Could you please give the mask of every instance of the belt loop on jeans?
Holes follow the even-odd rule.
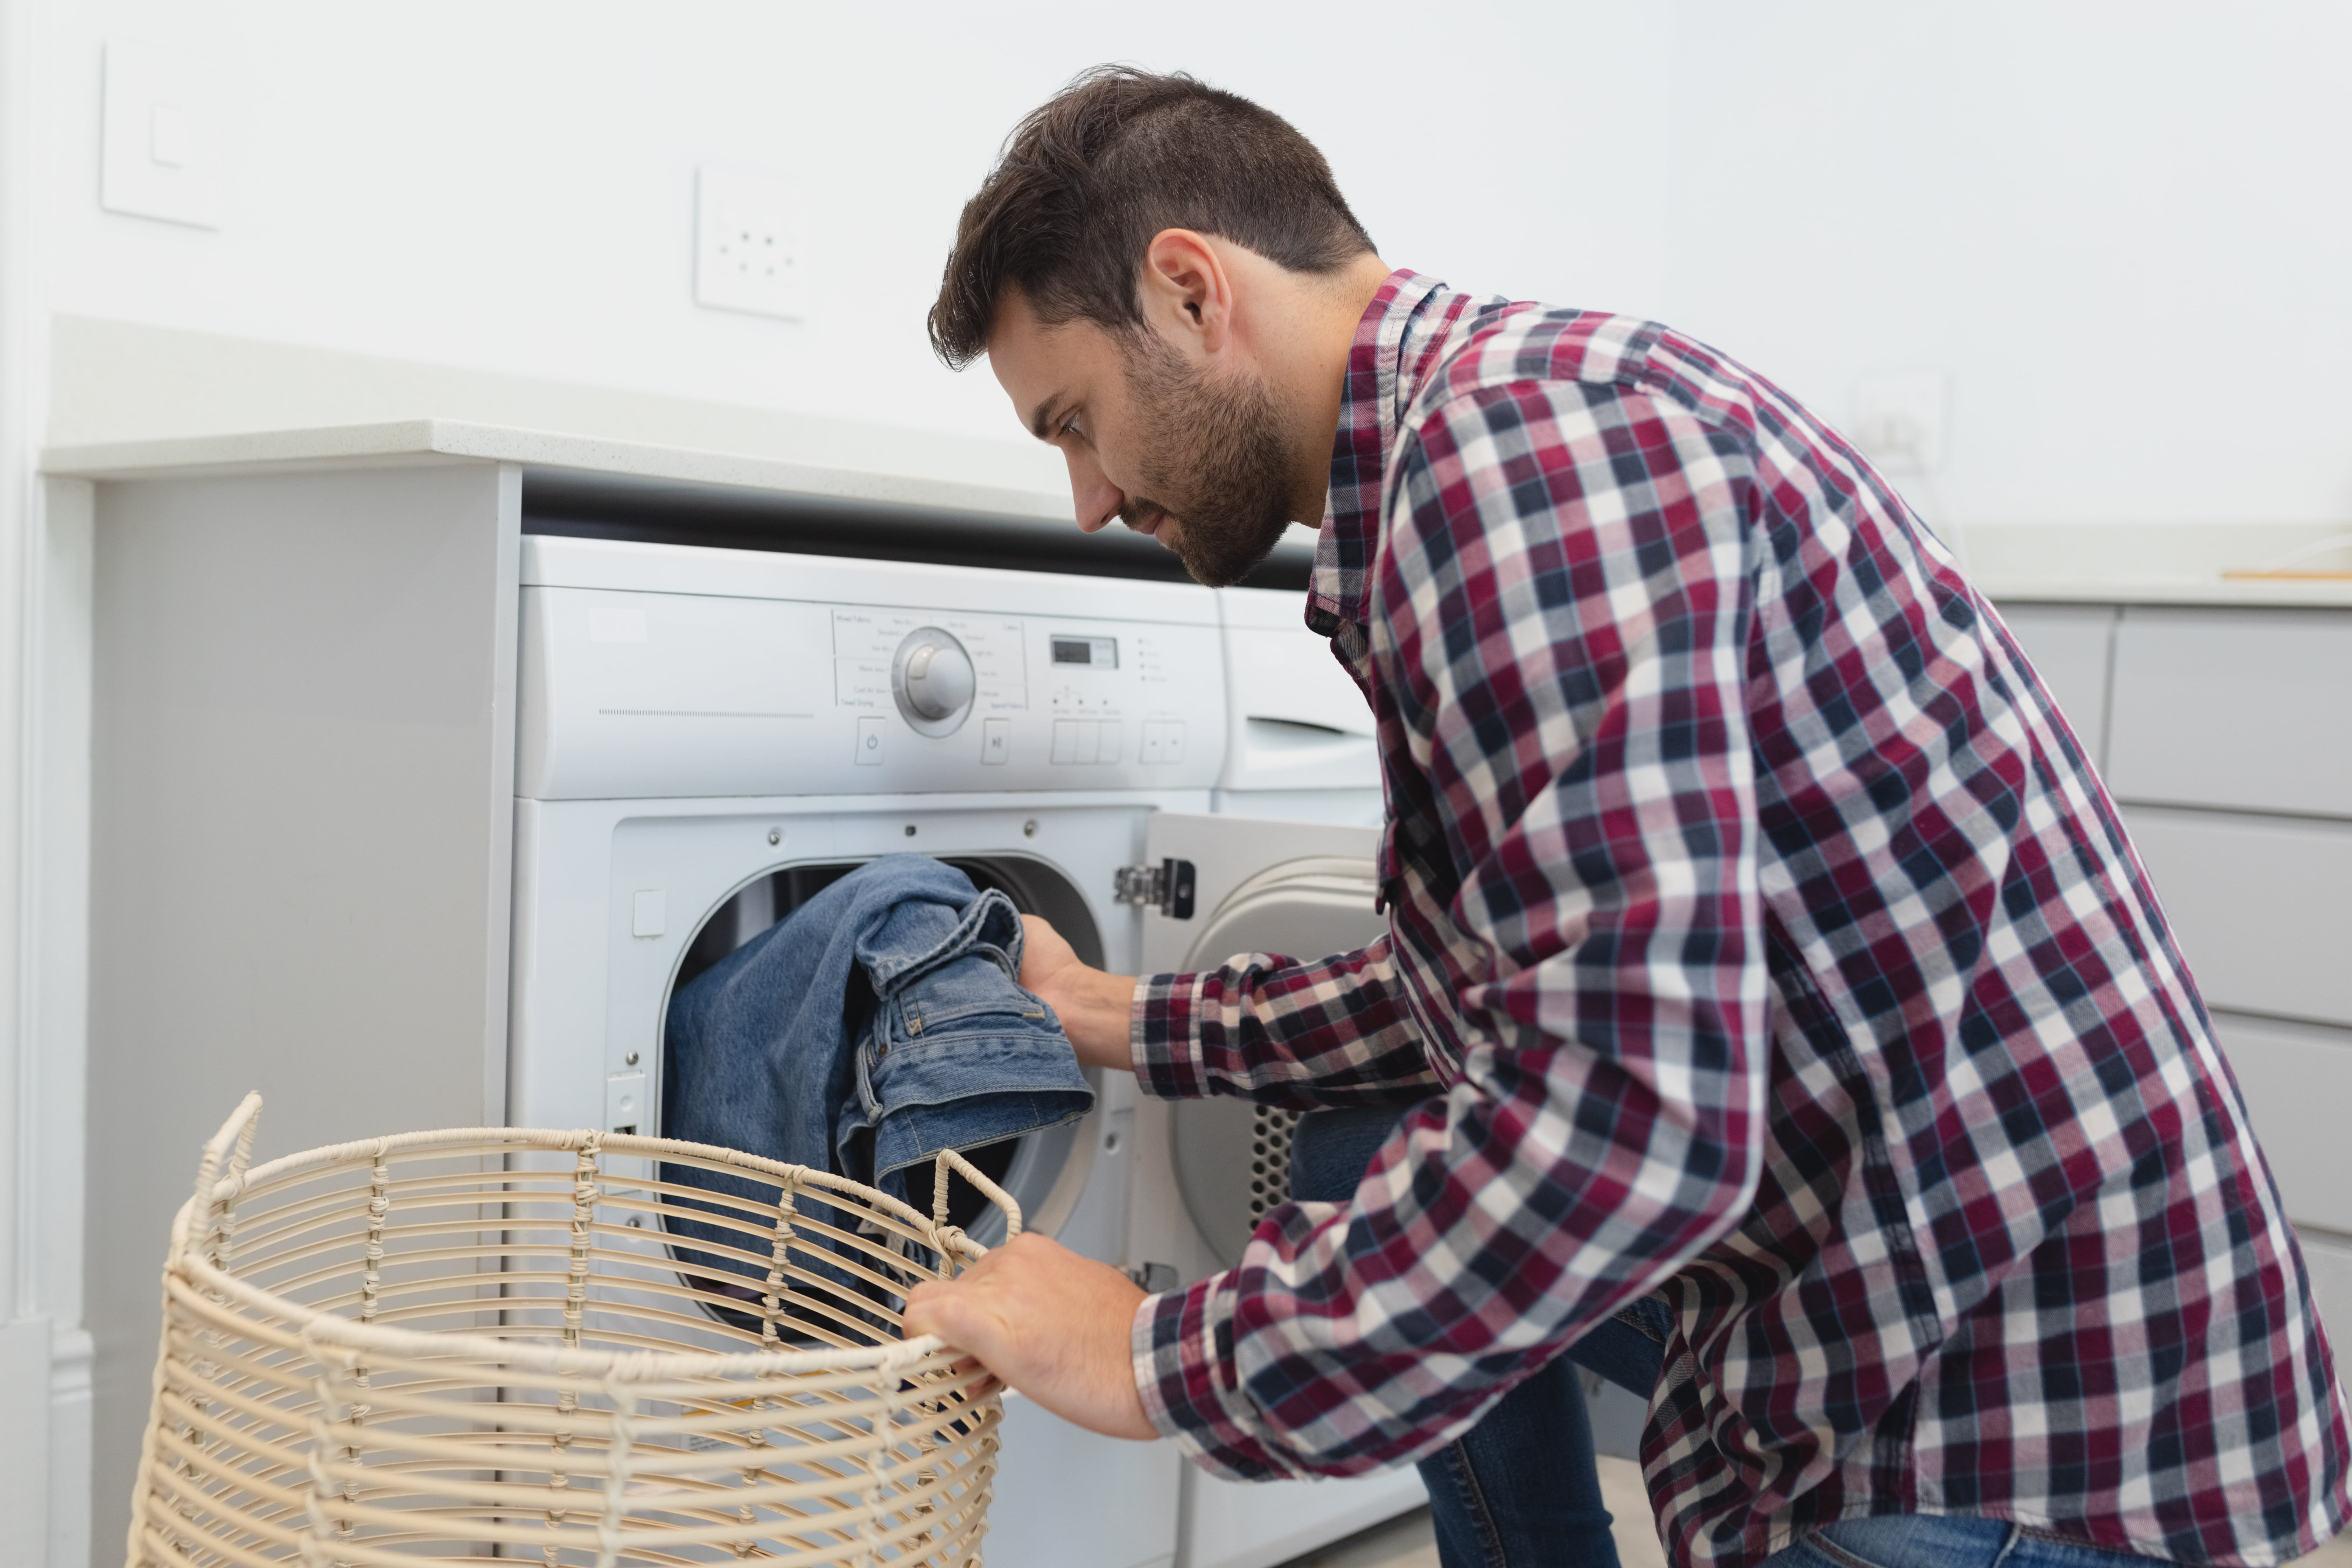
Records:
[[[2001,1548],[1988,1568],[2000,1568],[2024,1538],[2023,1529],[2012,1521],[2009,1525],[2007,1534]]]

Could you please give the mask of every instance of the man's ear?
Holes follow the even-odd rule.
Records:
[[[1139,300],[1146,324],[1178,346],[1203,357],[1222,353],[1231,336],[1234,309],[1233,280],[1213,245],[1203,236],[1189,229],[1171,228],[1156,234],[1147,247],[1139,285]]]

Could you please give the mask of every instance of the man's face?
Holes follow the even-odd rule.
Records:
[[[1091,533],[1117,518],[1171,549],[1196,580],[1212,587],[1231,584],[1265,558],[1290,521],[1291,474],[1278,405],[1269,388],[1244,370],[1198,365],[1146,328],[1118,335],[1085,321],[1045,326],[1017,292],[1007,295],[988,343],[991,365],[1024,424],[1066,458],[1079,526]]]

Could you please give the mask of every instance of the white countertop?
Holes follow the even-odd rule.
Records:
[[[962,481],[932,474],[890,473],[742,454],[446,419],[413,419],[368,424],[60,446],[44,453],[43,469],[53,476],[120,480],[208,473],[282,471],[478,461],[517,463],[529,470],[609,479],[618,488],[710,487],[968,512],[1067,524],[1072,516],[1068,494]],[[2147,524],[1969,525],[1956,541],[1973,579],[1995,601],[2352,608],[2352,577],[2242,576],[2297,551],[2352,531],[2332,524]],[[2352,572],[2352,539],[2298,565]]]
[[[443,419],[416,419],[317,428],[200,435],[53,447],[43,453],[42,468],[52,476],[115,480],[187,476],[199,473],[293,471],[471,461],[509,462],[537,469],[636,480],[760,490],[1069,522],[1073,516],[1068,494],[782,460],[769,457],[633,442]]]
[[[2352,608],[2352,577],[2243,576],[2336,540],[2343,542],[2293,563],[2296,568],[2352,572],[2352,523],[2286,524],[2103,523],[2063,525],[1973,525],[1958,531],[1958,547],[1975,583],[1994,601]]]
[[[1998,603],[2051,603],[2207,605],[2303,608],[2352,608],[2352,580],[2272,579],[2230,579],[2168,581],[2139,579],[2095,580],[1988,578],[1977,579],[1986,595]]]

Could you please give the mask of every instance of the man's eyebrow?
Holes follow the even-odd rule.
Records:
[[[1062,401],[1063,394],[1056,392],[1039,403],[1034,408],[1030,425],[1033,435],[1041,441],[1049,441],[1048,426],[1050,417],[1058,404]]]

